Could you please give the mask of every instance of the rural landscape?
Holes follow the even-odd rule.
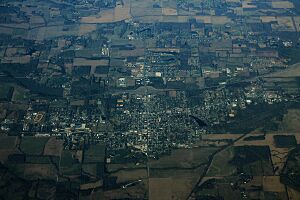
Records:
[[[44,0],[1,0],[0,5],[0,200],[184,200],[300,200],[300,2],[295,0]]]

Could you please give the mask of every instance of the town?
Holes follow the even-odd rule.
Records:
[[[143,0],[88,0],[4,1],[0,3],[0,145],[1,174],[6,190],[0,190],[1,198],[8,191],[19,190],[2,199],[18,199],[22,197],[44,199],[233,199],[284,199],[298,199],[300,194],[299,177],[300,163],[293,160],[299,158],[300,128],[299,86],[300,68],[300,4],[295,0],[270,0],[266,1],[242,0]],[[22,190],[8,186],[16,180]],[[172,183],[169,189],[165,188]]]

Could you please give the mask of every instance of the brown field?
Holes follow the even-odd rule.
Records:
[[[298,200],[300,196],[300,192],[293,189],[289,187],[287,187],[287,189],[289,200]]]
[[[206,23],[204,24],[208,24],[212,23],[212,21],[211,16],[196,16],[195,19],[196,17],[196,21]]]
[[[203,135],[202,138],[202,139],[207,140],[225,140],[230,139],[234,140],[240,137],[241,136],[243,135],[241,134],[205,134],[207,135]]]
[[[203,165],[194,169],[175,168],[151,168],[150,171],[150,178],[167,178],[169,177],[181,179],[182,178],[199,178],[202,173],[203,173],[205,166],[206,165]]]
[[[217,148],[204,148],[184,149],[177,149],[173,150],[171,155],[163,157],[157,160],[153,160],[149,161],[150,170],[149,189],[149,199],[186,199],[193,188],[196,184],[202,174],[203,174],[206,163],[208,160],[208,156],[217,150]]]
[[[202,135],[202,140],[196,143],[195,146],[201,146],[203,147],[208,146],[212,146],[219,147],[227,145],[230,141],[230,140],[232,141],[237,139],[241,136],[243,136],[240,134],[204,134],[206,135]]]
[[[113,172],[119,170],[131,170],[142,169],[146,168],[146,165],[145,164],[141,164],[137,165],[133,163],[128,163],[124,164],[108,164],[107,167],[108,172]]]
[[[172,188],[169,186],[171,186],[173,181],[172,178],[153,178],[149,179],[149,200],[160,200],[158,199],[171,200],[172,198]]]
[[[293,22],[291,17],[283,16],[279,16],[275,18],[277,18],[277,24],[272,24],[272,29],[279,31],[295,31],[295,26],[294,28]]]
[[[173,170],[173,176],[163,176],[152,178],[149,179],[149,199],[169,199],[171,196],[171,199],[176,199],[180,200],[183,199],[187,199],[190,193],[197,183],[203,171],[199,171],[187,170],[184,172],[180,170]],[[170,174],[172,170],[166,170],[166,174]]]
[[[183,23],[188,22],[189,18],[188,16],[179,16],[177,17],[178,23]]]
[[[263,184],[263,177],[261,176],[254,176],[252,180],[246,184],[246,187],[257,186],[262,186]]]
[[[244,185],[244,188],[249,191],[248,196],[251,199],[262,199],[263,197],[263,191],[259,190],[260,191],[250,191],[253,190],[253,187],[262,187],[263,185],[263,177],[261,176],[254,176],[252,180]]]
[[[260,18],[262,22],[262,23],[266,23],[275,22],[277,21],[275,16],[261,16]]]
[[[148,180],[143,180],[143,181],[132,187],[124,188],[126,189],[121,188],[113,190],[109,190],[104,192],[104,197],[103,199],[142,199],[146,199],[148,195]],[[95,199],[100,199],[98,198],[97,198]]]
[[[238,141],[234,143],[234,146],[242,146],[249,145],[258,146],[262,146],[273,145],[273,137],[267,135],[265,136],[265,140],[254,140],[250,141],[244,140],[246,138],[250,136],[257,136],[261,134],[247,134],[249,135],[245,136]]]
[[[56,179],[56,175],[57,175],[55,168],[55,167],[49,164],[25,164],[24,175],[25,178],[28,179],[32,180],[39,179]]]
[[[193,180],[184,178],[180,179],[166,178],[150,178],[149,181],[149,200],[170,200],[168,199],[176,200],[187,199],[188,196],[195,183]]]
[[[81,190],[85,190],[97,188],[103,186],[103,181],[101,180],[91,183],[83,184],[81,184],[80,187]]]
[[[221,147],[229,144],[228,143],[228,142],[216,140],[203,140],[196,142],[194,145],[195,148],[200,147],[212,147],[210,146],[217,147]]]
[[[232,22],[231,19],[226,16],[212,16],[211,19],[212,24],[217,25],[222,25],[227,23],[231,23]]]
[[[96,24],[97,23],[105,23],[116,22],[131,18],[130,11],[130,1],[128,0],[124,0],[124,6],[118,6],[112,9],[109,9],[101,11],[98,15],[94,16],[82,17],[81,22],[84,23]]]
[[[281,8],[289,9],[294,8],[294,4],[292,2],[286,1],[272,1],[272,8],[281,9],[279,8],[283,9]]]
[[[150,199],[167,199],[171,198],[180,200],[181,199],[186,199],[196,184],[202,174],[203,174],[207,159],[207,157],[210,153],[206,150],[207,154],[205,156],[198,152],[192,151],[193,149],[184,149],[191,152],[189,153],[184,151],[176,152],[173,155],[164,157],[160,159],[154,164],[150,162],[150,168],[149,191]],[[202,164],[200,167],[190,168],[196,165]],[[197,164],[195,163],[193,164],[192,160],[196,159]],[[178,164],[176,164],[176,160],[178,160]],[[183,162],[188,162],[185,164],[181,163]],[[167,158],[170,157],[170,159]]]
[[[162,14],[165,15],[177,15],[178,14],[176,9],[172,8],[162,8]]]
[[[187,168],[192,168],[208,161],[208,156],[215,152],[218,148],[211,147],[209,148],[204,148],[184,149],[176,149],[172,151],[171,155],[167,156],[164,156],[158,160],[151,160],[149,164],[151,168],[166,168],[170,167]]]
[[[129,181],[135,181],[140,179],[144,179],[147,178],[147,170],[145,169],[136,169],[132,170],[122,170],[115,173],[112,173],[111,176],[116,176],[117,178],[117,183],[121,183]]]
[[[1,60],[1,63],[10,63],[21,64],[25,64],[30,62],[31,58],[31,56],[29,55],[23,55],[25,56],[20,56],[6,57],[2,59],[4,60]]]
[[[79,35],[84,35],[91,32],[96,30],[97,28],[95,24],[81,24],[79,27]]]
[[[280,193],[281,192],[285,192],[285,187],[280,181],[280,176],[264,176],[263,179],[263,190],[269,192],[276,192]]]
[[[271,75],[266,75],[266,77],[278,77],[282,78],[289,77],[296,77],[300,76],[300,63],[295,63],[297,64],[294,64],[286,68],[286,70],[280,71],[275,73],[269,74]]]
[[[59,140],[53,137],[49,139],[46,144],[44,148],[44,150],[43,154],[46,155],[52,156],[56,156],[60,157],[61,153],[63,149],[63,140]]]

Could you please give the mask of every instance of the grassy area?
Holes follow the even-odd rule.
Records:
[[[5,150],[12,149],[16,147],[16,142],[17,138],[13,136],[3,136],[5,137],[0,137],[0,150]]]
[[[208,171],[206,176],[229,176],[235,173],[236,171],[236,167],[233,165],[232,165],[229,163],[232,158],[233,160],[234,154],[233,146],[222,151],[215,155],[211,165]]]
[[[209,147],[205,148],[184,149],[176,149],[172,151],[171,155],[164,156],[157,160],[154,160],[150,161],[150,167],[153,168],[188,168],[194,168],[202,164],[204,164],[209,161],[209,156],[213,154],[219,148],[213,147]]]
[[[5,84],[1,84],[0,87],[0,100],[10,101],[13,93],[14,88],[9,85]]]
[[[37,155],[42,155],[44,150],[44,149],[46,142],[50,139],[47,137],[23,137],[21,140],[20,148],[22,152],[26,154]]]
[[[99,145],[94,145],[89,147],[89,149],[85,150],[84,153],[84,163],[89,163],[104,162],[105,156],[105,145],[97,144]]]
[[[247,174],[255,176],[268,175],[273,175],[273,168],[270,155],[270,150],[268,146],[238,146],[234,147],[234,156],[230,162],[232,165],[236,166],[239,172],[243,172]]]
[[[274,135],[274,139],[276,147],[281,148],[289,148],[297,145],[297,143],[296,139],[294,135]]]
[[[60,166],[60,171],[65,175],[80,175],[81,173],[81,167],[82,165],[77,161],[73,158],[73,152],[68,150],[65,150],[62,152]]]
[[[282,131],[295,132],[299,131],[300,127],[300,122],[299,124],[300,118],[300,109],[289,109],[287,113],[284,116],[282,121],[279,126],[279,130]]]
[[[0,99],[8,101],[10,100],[15,101],[20,101],[25,100],[25,98],[28,93],[26,89],[14,83],[8,82],[3,82],[1,83],[0,84]]]

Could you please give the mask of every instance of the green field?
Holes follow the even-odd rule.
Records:
[[[23,137],[21,140],[20,148],[22,152],[26,154],[37,155],[42,155],[44,150],[45,145],[49,139],[48,137]]]
[[[105,146],[100,144],[97,145],[91,146],[90,145],[89,149],[85,150],[84,153],[84,163],[91,163],[104,162],[105,156]]]

